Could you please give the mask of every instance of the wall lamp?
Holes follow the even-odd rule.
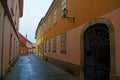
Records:
[[[62,19],[66,19],[71,22],[75,22],[75,18],[73,17],[71,17],[67,16],[68,12],[68,11],[65,7],[62,11]]]

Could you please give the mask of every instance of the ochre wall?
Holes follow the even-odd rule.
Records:
[[[58,37],[57,38],[57,50],[56,54],[51,53],[53,52],[48,52],[47,56],[55,58],[69,62],[76,64],[80,64],[80,34],[83,27],[84,27],[86,23],[90,21],[91,19],[100,17],[109,14],[109,18],[111,16],[113,18],[115,17],[112,15],[108,13],[110,13],[116,9],[120,8],[120,4],[119,6],[120,1],[118,0],[102,0],[98,1],[94,0],[90,1],[82,0],[72,1],[74,0],[67,0],[67,6],[68,12],[68,16],[73,17],[75,17],[75,21],[76,22],[72,23],[66,20],[68,19],[62,20],[61,15],[61,2],[60,0],[58,4],[56,4],[57,14],[57,23],[55,26],[53,23],[53,18],[52,14],[54,13],[55,8],[52,10],[51,11],[49,15],[47,15],[45,23],[46,25],[45,27],[47,28],[48,23],[47,20],[49,17],[50,16],[52,24],[51,25],[51,29],[46,32],[44,36],[44,41],[50,40],[51,38],[51,46],[52,44],[52,38]],[[61,42],[60,35],[64,33],[65,32],[67,32],[67,53],[65,54],[60,53],[60,48],[61,50],[60,44],[61,46],[60,40]],[[113,22],[117,22],[116,20]],[[51,48],[52,50],[52,45]]]
[[[106,14],[120,7],[120,0],[98,0],[100,1],[92,0],[93,1],[79,0],[75,1],[71,0],[67,0],[67,6],[68,12],[68,16],[73,17],[75,18],[75,22],[73,23],[71,23],[65,19],[66,20],[62,20],[61,15],[61,2],[58,3],[56,7],[57,11],[57,23],[54,27],[53,22],[51,27],[53,27],[48,31],[47,32],[45,35],[44,39],[46,40],[54,37],[67,31],[74,28],[79,26],[84,23],[87,22],[93,18],[95,18]],[[54,12],[54,8],[50,13],[51,21],[53,21],[53,19],[52,15]],[[47,18],[48,20],[48,17]]]

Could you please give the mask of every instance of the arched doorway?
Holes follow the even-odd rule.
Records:
[[[109,30],[107,26],[107,25],[101,23],[97,23],[97,24],[92,25],[86,29],[83,36],[84,50],[84,79],[87,80],[109,80],[110,74],[110,37]]]

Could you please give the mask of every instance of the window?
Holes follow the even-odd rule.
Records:
[[[57,8],[54,12],[54,26],[57,22]]]
[[[12,8],[14,9],[15,1],[16,0],[12,0],[11,3]]]
[[[2,32],[2,16],[0,11],[0,35]],[[1,45],[0,44],[0,46],[1,46]]]
[[[53,52],[56,52],[56,38],[54,38],[53,41]]]
[[[15,44],[15,37],[14,40],[14,48],[13,57],[14,59],[16,52],[15,54],[16,47],[15,46],[16,42]]]
[[[44,50],[46,53],[47,47],[47,45],[45,41],[44,46]]]
[[[46,24],[45,27],[45,33],[47,33],[48,28]],[[47,24],[47,23],[48,22],[44,23]]]
[[[48,52],[50,52],[51,48],[51,43],[49,39],[48,44]]]
[[[17,23],[18,19],[17,21],[18,18],[17,13],[17,7],[16,5],[15,12],[15,17],[14,21],[15,25],[19,24]]]
[[[66,53],[66,45],[67,37],[67,33],[65,33],[61,35],[61,53]]]
[[[65,7],[66,9],[66,0],[62,0],[62,11],[63,11]],[[62,15],[63,17],[63,14]]]
[[[48,28],[50,31],[51,25],[51,21],[49,16],[48,23]]]
[[[12,0],[11,5],[11,12],[13,17],[14,15],[14,5],[15,3],[14,2],[16,1]]]
[[[11,2],[12,4],[11,0],[4,0],[8,2],[6,2],[9,8],[12,6]]]
[[[1,20],[2,16],[1,18],[1,12],[0,15],[0,23],[1,25]]]
[[[12,33],[10,36],[9,48],[10,46],[9,55],[9,62],[11,60],[12,54]]]

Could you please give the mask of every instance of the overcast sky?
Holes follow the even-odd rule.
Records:
[[[45,16],[45,15],[51,4],[53,0],[24,0],[24,5],[23,16],[20,20],[20,24],[19,31],[23,36],[26,36],[27,33],[27,37],[31,42],[35,43],[36,42],[35,37],[35,32],[39,22],[40,22],[40,19]]]

